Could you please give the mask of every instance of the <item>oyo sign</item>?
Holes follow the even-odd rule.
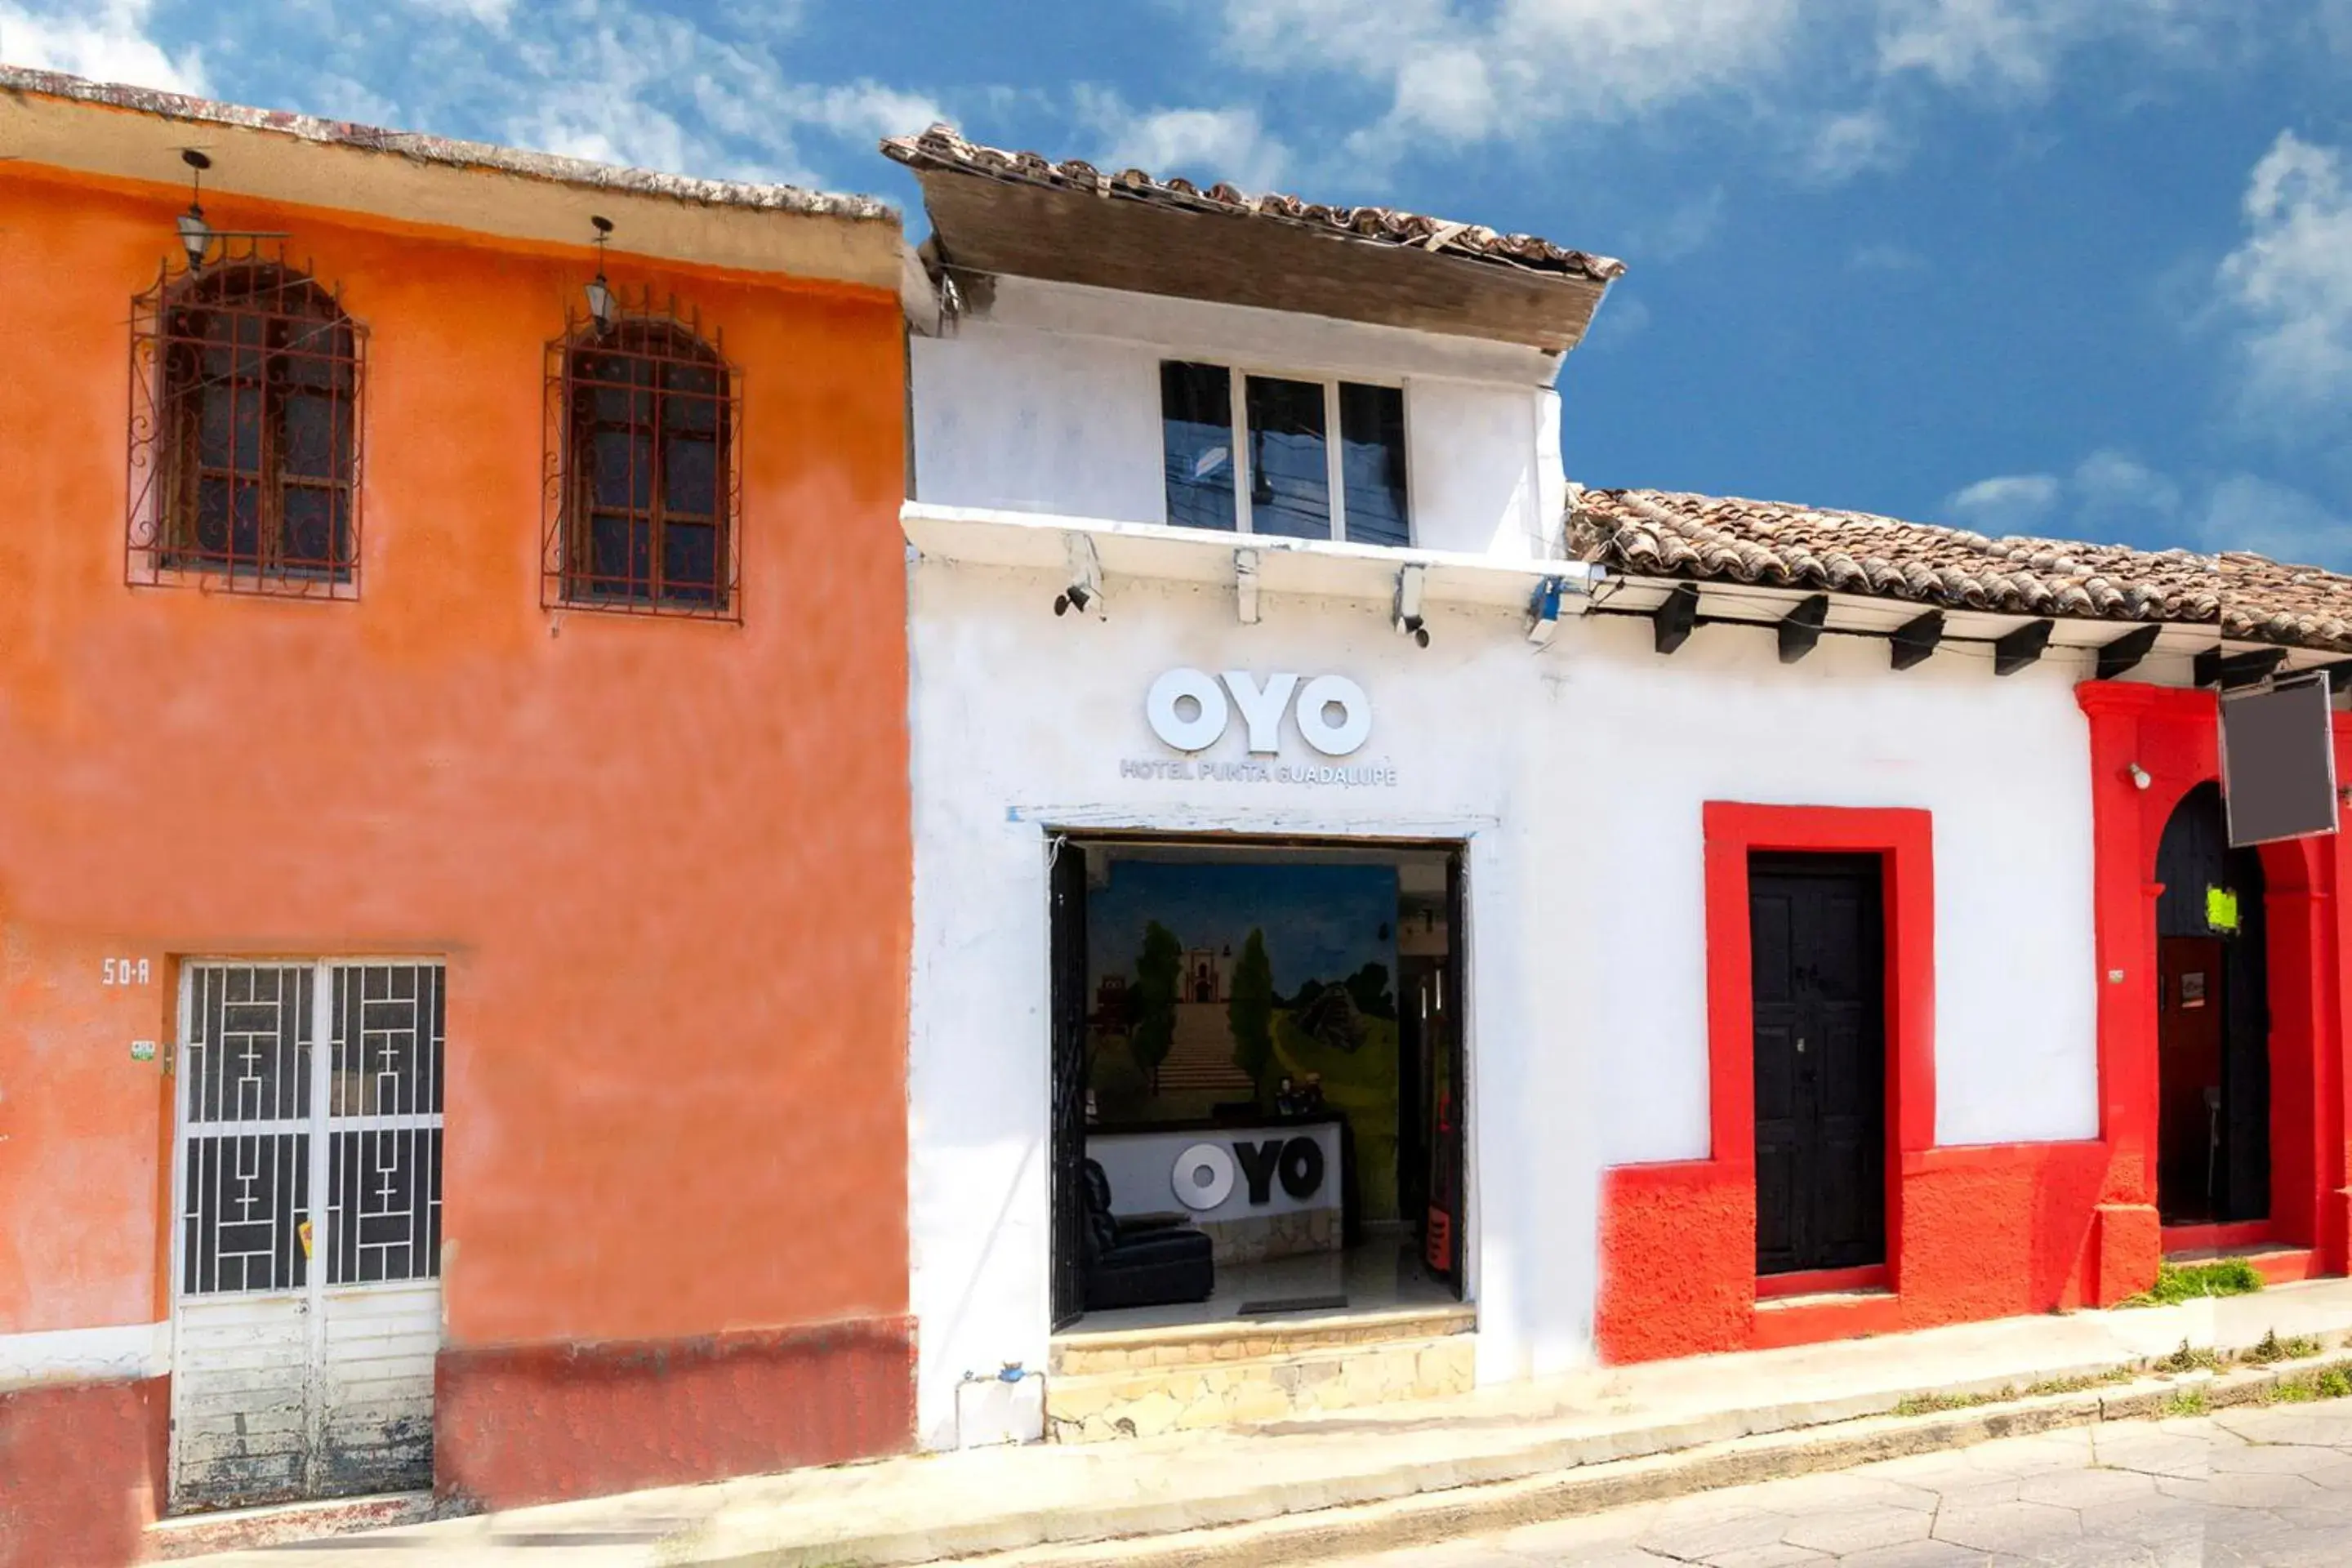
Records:
[[[1303,680],[1297,673],[1268,674],[1262,684],[1248,671],[1226,670],[1218,678],[1192,668],[1169,669],[1153,682],[1147,696],[1147,718],[1154,733],[1172,749],[1192,753],[1207,749],[1224,735],[1237,709],[1246,728],[1249,752],[1267,755],[1277,752],[1283,717],[1289,711],[1303,740],[1325,756],[1342,757],[1359,750],[1369,737],[1371,722],[1370,701],[1361,687],[1342,676],[1324,675]]]
[[[1234,1141],[1228,1150],[1214,1142],[1197,1142],[1179,1153],[1171,1173],[1171,1190],[1178,1200],[1195,1212],[1206,1213],[1223,1206],[1233,1194],[1238,1176],[1245,1179],[1248,1205],[1263,1206],[1270,1203],[1276,1179],[1293,1200],[1302,1202],[1314,1197],[1323,1184],[1327,1163],[1321,1146],[1312,1137],[1294,1136],[1259,1141]]]

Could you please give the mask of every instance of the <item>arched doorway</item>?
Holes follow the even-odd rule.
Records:
[[[2210,781],[2194,787],[2176,807],[2165,828],[2157,859],[2159,1107],[2158,1196],[2162,1223],[2168,1226],[2241,1224],[2266,1219],[2271,1212],[2269,1007],[2263,865],[2258,850],[2228,847],[2220,786]]]

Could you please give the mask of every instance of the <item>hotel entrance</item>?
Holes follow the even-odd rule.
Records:
[[[1057,1334],[1087,1336],[1191,1328],[1285,1331],[1336,1317],[1442,1311],[1453,1320],[1465,1295],[1465,1072],[1458,847],[1072,836],[1053,842],[1053,1315]]]

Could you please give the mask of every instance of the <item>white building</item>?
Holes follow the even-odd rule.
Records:
[[[1621,267],[1607,259],[1402,214],[1332,211],[991,152],[939,130],[885,145],[921,178],[935,232],[909,275],[915,926],[910,1053],[912,1307],[919,1326],[919,1436],[933,1447],[1025,1436],[1095,1436],[1310,1403],[1429,1393],[1624,1359],[1817,1338],[2109,1298],[2143,1259],[2118,1241],[2147,1207],[2102,1194],[2116,1132],[2104,1123],[2089,701],[2076,688],[2100,673],[2183,688],[2216,633],[2193,581],[2210,563],[2122,552],[2021,559],[1979,537],[1849,516],[1568,486],[1554,379]],[[1092,1311],[1079,1158],[1095,1142],[1120,1213],[1191,1208],[1197,1226],[1288,1202],[1257,1168],[1329,1128],[1259,1110],[1214,1125],[1087,1127],[1079,1047],[1096,994],[1077,911],[1128,866],[1369,866],[1397,889],[1395,1110],[1349,1113],[1350,1248],[1311,1279],[1226,1267],[1207,1302]],[[1107,1393],[1106,1373],[1247,1330],[1284,1360],[1333,1369],[1324,1393],[1208,1393],[1183,1364],[1148,1408]],[[1377,1309],[1393,1324],[1400,1360],[1342,1378],[1332,1319]],[[1273,1029],[1283,1071],[1315,1057],[1296,1006]]]

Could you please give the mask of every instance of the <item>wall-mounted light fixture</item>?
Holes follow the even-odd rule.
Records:
[[[1393,626],[1400,634],[1411,637],[1421,647],[1426,647],[1430,641],[1422,613],[1426,566],[1416,563],[1404,566],[1399,572],[1393,603]]]
[[[282,231],[224,231],[212,228],[201,205],[201,174],[213,165],[209,156],[197,148],[180,149],[181,161],[190,169],[192,181],[191,202],[188,209],[175,219],[175,228],[192,273],[200,270],[215,242],[229,238],[261,239],[287,237]]]
[[[1083,614],[1090,612],[1097,620],[1106,618],[1099,557],[1090,536],[1074,532],[1065,534],[1066,558],[1069,584],[1054,600],[1054,613],[1059,617],[1075,609]]]
[[[2152,775],[2136,762],[2127,765],[2126,775],[2137,789],[2143,791],[2149,789],[2152,784]]]
[[[597,275],[584,287],[592,317],[600,330],[609,328],[614,313],[614,297],[606,279],[604,267],[605,247],[614,226],[613,221],[602,216],[592,216],[590,221],[595,231],[594,246],[597,258]]]
[[[1528,641],[1538,647],[1548,646],[1557,628],[1563,589],[1561,579],[1551,577],[1543,580],[1535,589],[1531,599],[1528,634]]]
[[[190,207],[176,219],[176,227],[192,271],[199,269],[212,241],[212,233],[201,205],[201,174],[212,165],[209,156],[193,148],[181,150],[182,160],[192,171],[192,195]]]

